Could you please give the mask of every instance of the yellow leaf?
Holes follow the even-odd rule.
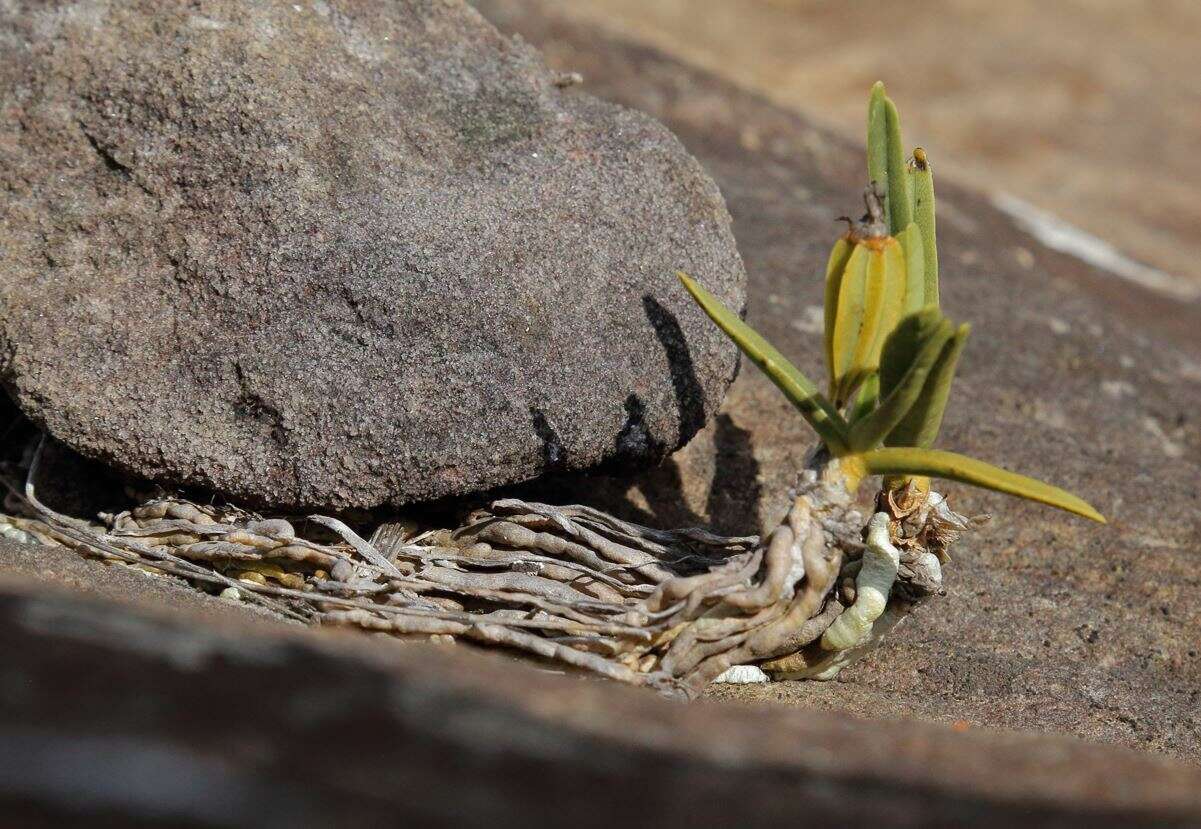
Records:
[[[864,314],[866,284],[871,251],[866,244],[856,244],[849,258],[841,281],[835,319],[832,353],[833,359],[833,370],[831,380],[831,391],[837,406],[846,401],[838,396],[852,367]]]
[[[853,457],[871,474],[886,475],[919,475],[956,481],[1023,498],[1067,511],[1101,523],[1106,523],[1106,519],[1088,503],[1062,489],[957,453],[938,450],[906,447],[876,449]]]
[[[885,271],[884,298],[879,329],[871,348],[869,363],[872,370],[878,369],[883,345],[901,320],[905,309],[908,267],[903,246],[896,239],[888,239],[884,249]]]
[[[887,285],[886,255],[883,247],[877,248],[873,244],[868,257],[867,274],[864,287],[864,296],[862,317],[852,359],[844,379],[845,386],[840,389],[837,402],[846,401],[855,387],[878,366],[878,349],[873,356],[873,348],[879,335],[884,310]],[[883,244],[898,247],[894,239],[886,239]]]
[[[824,336],[827,371],[832,379],[835,375],[834,348],[834,334],[839,294],[844,271],[855,245],[845,236],[837,241],[832,250],[827,264],[825,284],[824,327]]]

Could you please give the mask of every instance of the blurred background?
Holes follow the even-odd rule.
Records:
[[[915,2],[808,0],[573,0],[565,6],[581,19],[658,48],[807,114],[857,141],[863,141],[866,92],[880,78],[905,117],[905,142],[926,147],[937,171],[996,195],[998,206],[1035,223],[1077,253],[1124,275],[1192,300],[1201,300],[1201,0],[919,0]],[[1050,225],[1045,210],[1096,238],[1090,239]]]

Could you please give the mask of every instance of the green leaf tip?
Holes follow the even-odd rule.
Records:
[[[759,367],[801,413],[835,456],[844,455],[848,448],[847,438],[848,426],[842,416],[804,375],[776,349],[713,295],[682,271],[678,271],[677,276],[682,284],[701,308],[741,350],[753,364]]]
[[[872,86],[868,104],[867,149],[869,179],[881,185],[885,190],[884,209],[890,234],[897,235],[913,222],[913,205],[916,184],[907,166],[901,135],[899,114],[893,101],[887,96],[884,85],[880,80]]]
[[[1030,500],[1063,510],[1103,524],[1108,522],[1094,507],[1078,497],[1060,488],[1045,483],[960,454],[946,451],[908,447],[887,447],[869,451],[856,456],[869,474],[890,475],[918,475],[955,481]]]
[[[877,183],[885,190],[885,216],[888,216],[887,202],[888,182],[888,144],[886,95],[883,82],[878,81],[873,85],[869,99],[867,131],[867,156],[869,180]]]

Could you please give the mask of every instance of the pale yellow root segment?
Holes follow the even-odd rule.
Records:
[[[820,646],[826,651],[843,651],[857,646],[870,636],[873,624],[885,610],[899,568],[900,552],[889,540],[889,515],[879,511],[869,520],[862,566],[856,580],[856,597],[854,603],[835,620],[823,635]]]

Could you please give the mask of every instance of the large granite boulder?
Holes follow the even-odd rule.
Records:
[[[568,89],[529,46],[501,35],[463,2],[211,0],[201,3],[48,1],[0,6],[0,377],[26,414],[77,451],[140,476],[276,507],[362,507],[437,498],[608,462],[648,462],[685,443],[715,410],[736,368],[736,353],[676,286],[674,269],[691,270],[730,305],[743,307],[745,277],[719,190],[666,129],[648,117]]]

